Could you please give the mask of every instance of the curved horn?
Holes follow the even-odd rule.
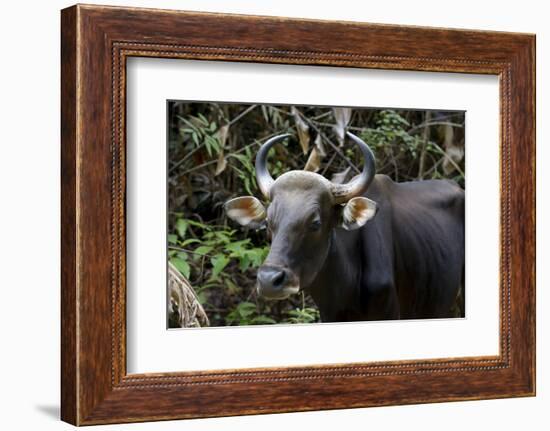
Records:
[[[270,189],[274,181],[267,168],[267,156],[269,151],[272,146],[290,136],[290,134],[282,134],[271,138],[264,143],[260,148],[257,155],[255,163],[256,175],[257,183],[264,196],[269,199],[270,195]]]
[[[365,142],[361,139],[349,132],[346,132],[347,136],[359,147],[362,153],[364,161],[362,172],[351,181],[345,184],[335,184],[331,183],[331,190],[335,200],[338,203],[344,203],[352,198],[360,195],[367,190],[374,177],[375,171],[375,159],[373,153]]]

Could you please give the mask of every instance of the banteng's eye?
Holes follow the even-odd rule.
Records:
[[[318,231],[321,227],[321,220],[317,218],[315,218],[310,224],[309,229],[312,231]]]

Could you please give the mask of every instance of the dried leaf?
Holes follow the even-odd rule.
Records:
[[[223,125],[218,131],[218,140],[222,149],[224,148],[227,138],[229,129],[229,125]]]
[[[324,145],[323,140],[320,134],[317,134],[314,144],[318,151],[320,157],[322,158],[326,157],[327,154]]]
[[[464,156],[464,148],[463,143],[459,143],[455,142],[454,135],[454,130],[452,126],[448,124],[439,127],[439,133],[443,135],[443,144],[445,152],[448,157],[443,162],[443,170],[446,175],[448,175],[455,171],[456,169],[455,165],[459,163],[463,158]],[[454,164],[451,162],[455,162]]]
[[[321,159],[319,152],[316,147],[314,147],[311,152],[305,165],[304,170],[313,172],[317,172],[318,171],[320,167]]]
[[[223,149],[221,149],[218,156],[216,168],[215,172],[215,176],[217,176],[223,172],[226,168],[227,166],[227,162]]]
[[[351,108],[345,108],[337,107],[333,108],[333,112],[336,123],[333,127],[334,132],[337,136],[340,146],[343,146],[344,141],[345,137],[345,130],[350,121],[352,112]]]
[[[309,133],[309,127],[300,115],[299,111],[293,106],[291,108],[291,112],[294,118],[296,125],[298,133],[299,140],[303,153],[303,154],[307,154],[309,147],[310,138]]]
[[[229,129],[229,125],[223,125],[218,131],[218,139],[220,146],[220,151],[218,155],[217,163],[215,172],[215,176],[217,176],[225,170],[227,166],[227,161],[224,152],[225,142],[226,144]]]
[[[336,184],[341,184],[345,183],[351,169],[350,166],[343,171],[333,174],[330,181]]]

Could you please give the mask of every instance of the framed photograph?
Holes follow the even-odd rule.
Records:
[[[62,420],[82,425],[528,396],[535,395],[535,36],[521,34],[81,5],[62,10],[62,185]]]

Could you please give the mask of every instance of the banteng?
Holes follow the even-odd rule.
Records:
[[[283,299],[302,290],[309,292],[319,308],[322,322],[340,321],[454,317],[453,310],[463,285],[465,248],[464,241],[464,192],[455,182],[448,180],[428,180],[397,183],[384,175],[375,175],[375,159],[367,144],[349,132],[348,137],[359,147],[364,159],[362,172],[347,184],[335,184],[317,173],[297,170],[285,173],[274,180],[267,170],[267,155],[270,147],[289,136],[281,135],[270,139],[261,146],[256,159],[256,172],[259,189],[270,203],[267,209],[256,197],[248,196],[231,199],[225,206],[228,216],[243,225],[252,228],[266,227],[271,240],[270,252],[257,274],[257,292],[266,298]]]

